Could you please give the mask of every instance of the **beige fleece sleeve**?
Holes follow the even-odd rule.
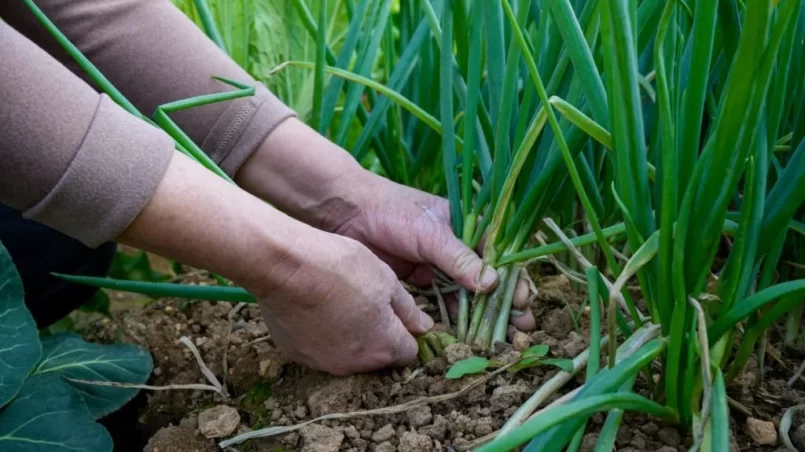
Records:
[[[35,0],[37,4],[60,29],[143,114],[150,116],[159,105],[200,95],[232,90],[232,88],[211,78],[217,76],[256,86],[259,90],[255,96],[199,107],[170,115],[180,127],[229,174],[233,175],[271,131],[281,122],[294,114],[291,110],[251,77],[204,35],[202,31],[168,0]],[[54,40],[42,28],[21,1],[0,2],[0,15],[15,28],[76,72],[83,76]]]
[[[21,1],[0,2],[0,165],[0,201],[22,211],[24,215],[95,246],[112,239],[122,232],[145,205],[163,176],[172,154],[172,140],[163,132],[126,113],[106,96],[99,95],[86,82],[86,77],[52,37],[48,35]],[[218,76],[257,86],[257,96],[203,106],[171,115],[181,128],[232,176],[277,125],[295,114],[233,62],[168,0],[37,0],[37,4],[51,19],[143,114],[149,115],[163,103],[232,89],[210,77]]]
[[[98,93],[45,52],[8,25],[0,21],[0,202],[23,212],[24,216],[59,230],[91,246],[96,246],[119,235],[142,209],[163,177],[174,151],[174,141],[162,131],[129,114],[107,97]]]

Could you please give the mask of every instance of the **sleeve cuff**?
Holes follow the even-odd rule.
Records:
[[[163,178],[173,155],[174,142],[166,133],[131,115],[116,104],[107,95],[102,95],[89,128],[79,149],[67,169],[53,189],[40,201],[24,213],[25,217],[49,226],[77,239],[86,245],[94,248],[117,237],[126,229],[147,203]]]
[[[229,176],[233,176],[265,139],[276,127],[288,118],[295,117],[296,113],[283,103],[261,84],[257,84],[255,96],[247,98],[248,102],[235,102],[218,120],[202,144],[202,148]]]

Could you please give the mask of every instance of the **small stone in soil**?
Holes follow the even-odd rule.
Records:
[[[773,423],[769,421],[766,421],[750,417],[746,420],[747,432],[754,442],[760,445],[774,445],[777,441],[777,432]]]
[[[225,405],[221,405],[208,409],[200,413],[198,417],[198,423],[199,429],[204,436],[208,438],[222,438],[234,432],[240,422],[240,415],[236,409]]]
[[[389,440],[395,436],[396,432],[391,424],[386,424],[380,429],[375,432],[371,435],[371,439],[375,442],[382,443]]]
[[[379,444],[375,450],[375,452],[396,452],[396,448],[392,443],[387,441],[380,444]]]
[[[399,452],[431,452],[433,449],[433,443],[430,437],[418,433],[411,431],[413,432],[405,432],[400,439],[399,449],[398,447]]]
[[[453,343],[455,344],[450,344],[445,347],[445,354],[448,364],[452,365],[459,361],[472,357],[473,355],[472,349],[470,345],[462,343]]]
[[[303,445],[302,452],[338,452],[344,439],[344,435],[340,432],[331,428],[316,424],[311,424],[301,429],[301,435],[303,439]]]

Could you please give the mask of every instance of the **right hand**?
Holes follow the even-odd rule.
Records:
[[[417,344],[412,334],[423,334],[433,326],[433,320],[417,307],[412,297],[404,288],[391,268],[379,259],[366,247],[354,240],[333,234],[317,231],[312,234],[299,237],[284,260],[276,264],[277,274],[287,276],[248,289],[258,298],[274,344],[291,359],[314,369],[342,376],[408,364],[417,357]]]

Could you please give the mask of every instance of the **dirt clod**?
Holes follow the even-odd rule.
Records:
[[[312,416],[316,418],[325,414],[354,411],[360,407],[360,399],[353,395],[360,393],[362,379],[358,377],[347,377],[333,380],[311,394],[307,400],[307,404]]]
[[[669,446],[663,446],[658,449],[657,448],[657,452],[678,452],[677,448]]]
[[[420,427],[430,423],[433,418],[431,407],[427,405],[425,405],[409,410],[407,413],[407,417],[410,427]]]
[[[387,424],[383,426],[383,427],[376,431],[371,435],[371,439],[375,442],[382,443],[389,440],[395,436],[396,432],[391,424]]]
[[[344,434],[334,429],[322,425],[312,424],[301,429],[301,434],[303,441],[302,452],[338,452],[344,440]]]
[[[790,432],[790,438],[794,445],[800,450],[805,450],[805,423],[802,423],[797,427]]]
[[[570,313],[565,309],[554,309],[547,313],[547,314],[542,320],[542,329],[548,334],[557,339],[563,339],[569,332],[573,330],[573,325],[570,317]]]
[[[518,406],[529,392],[528,388],[523,385],[518,384],[516,385],[502,386],[497,388],[494,390],[490,400],[490,404],[493,410],[502,411],[512,406]]]
[[[598,433],[586,433],[583,437],[581,446],[579,451],[586,452],[590,452],[594,451],[596,443],[598,439]]]
[[[221,438],[230,435],[236,429],[240,422],[240,416],[238,412],[235,408],[225,405],[220,405],[201,412],[198,417],[198,426],[201,433],[207,438]]]
[[[676,447],[679,445],[681,440],[679,432],[673,427],[666,427],[657,431],[657,436],[660,441],[664,444],[669,446]]]
[[[169,426],[159,430],[148,442],[143,451],[146,452],[182,452],[190,450],[196,452],[216,452],[217,448],[214,442],[200,437],[196,435],[195,431],[178,426]]]
[[[568,333],[568,339],[564,343],[562,347],[567,355],[571,357],[575,357],[587,348],[585,340],[576,331],[572,331]]]
[[[520,331],[515,331],[512,337],[512,344],[515,350],[522,351],[530,347],[531,343],[531,337],[527,334]]]
[[[761,445],[774,445],[777,441],[777,432],[774,423],[750,417],[746,422],[747,432],[754,442]]]
[[[384,442],[380,444],[379,444],[375,450],[375,452],[396,452],[396,447],[390,442]]]
[[[429,452],[433,451],[433,442],[430,437],[412,431],[410,432],[405,432],[401,437],[398,452]]]
[[[444,416],[440,415],[436,415],[433,424],[428,426],[423,427],[419,429],[420,433],[427,435],[436,440],[444,440],[447,433],[448,422]]]
[[[473,356],[473,352],[471,346],[467,344],[461,343],[457,343],[453,344],[450,344],[445,347],[445,353],[448,365],[454,364],[459,361],[469,358]]]

